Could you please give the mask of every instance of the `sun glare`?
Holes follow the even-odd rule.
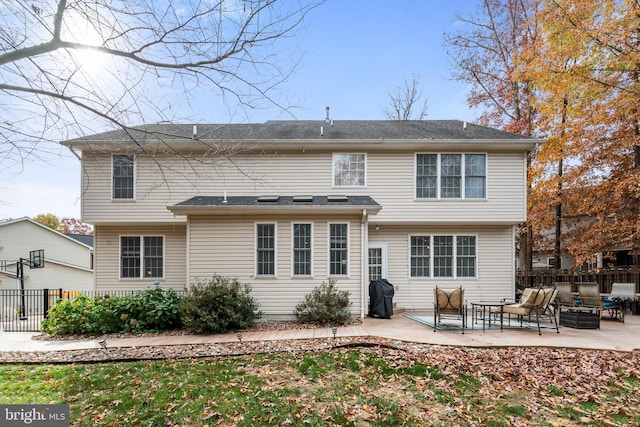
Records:
[[[85,71],[96,72],[104,68],[110,56],[96,49],[103,45],[104,41],[97,28],[89,23],[86,17],[80,15],[70,14],[65,15],[65,22],[66,30],[63,36],[67,40],[87,47],[72,50],[72,56],[77,66]]]

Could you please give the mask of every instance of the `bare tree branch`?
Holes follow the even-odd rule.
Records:
[[[411,80],[405,79],[404,85],[396,88],[394,92],[389,93],[389,103],[383,109],[383,113],[386,118],[390,120],[421,120],[426,117],[428,109],[428,101],[425,99],[422,103],[422,91],[420,88],[419,75],[413,73]]]
[[[270,105],[288,111],[288,106],[280,100],[277,91],[279,85],[289,77],[298,62],[286,59],[277,45],[280,40],[292,36],[304,23],[305,16],[325,0],[258,0],[224,1],[179,0],[168,2],[141,0],[63,0],[45,2],[17,1],[3,3],[0,13],[0,105],[4,112],[0,124],[0,160],[5,164],[35,154],[45,144],[119,127],[127,132],[135,125],[174,120],[180,116],[195,114],[185,108],[204,94],[249,109]]]

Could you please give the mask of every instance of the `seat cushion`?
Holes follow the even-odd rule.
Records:
[[[536,301],[539,297],[544,298],[544,295],[539,295],[540,293],[538,289],[530,288],[526,288],[523,293],[521,301],[518,305],[525,307],[530,307],[535,305]],[[505,308],[507,307],[509,306],[505,306]]]
[[[510,304],[512,305],[507,305],[503,307],[503,313],[508,314],[524,315],[528,315],[531,311],[531,306],[525,306],[522,304]]]

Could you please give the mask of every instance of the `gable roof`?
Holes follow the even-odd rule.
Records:
[[[329,141],[337,142],[354,141],[376,142],[437,141],[458,142],[491,141],[496,143],[515,142],[521,148],[532,147],[543,140],[503,131],[458,120],[416,120],[410,121],[388,120],[357,120],[335,121],[320,120],[310,121],[268,121],[264,123],[246,124],[176,124],[166,123],[145,125],[87,136],[62,142],[66,146],[87,149],[98,146],[111,146],[115,143],[124,143],[135,141],[137,145],[151,143],[179,142],[183,144],[193,141],[237,142],[248,141],[294,143],[303,141],[321,143]]]
[[[10,226],[17,223],[26,222],[39,227],[45,230],[61,237],[69,240],[75,243],[86,247],[90,249],[92,248],[92,243],[93,235],[91,240],[91,244],[85,241],[82,241],[73,237],[73,236],[62,233],[36,221],[28,217],[22,217],[20,218],[7,220],[5,221],[0,221],[0,227],[5,227]]]

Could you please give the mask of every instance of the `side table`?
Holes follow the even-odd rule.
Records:
[[[503,308],[507,303],[503,301],[479,301],[477,302],[470,302],[472,309],[472,329],[474,329],[474,324],[477,323],[478,317],[481,312],[482,316],[482,327],[483,333],[485,330],[485,325],[488,315],[488,319],[489,329],[491,326],[491,320],[492,308],[500,308],[500,327],[501,333],[503,330]]]

